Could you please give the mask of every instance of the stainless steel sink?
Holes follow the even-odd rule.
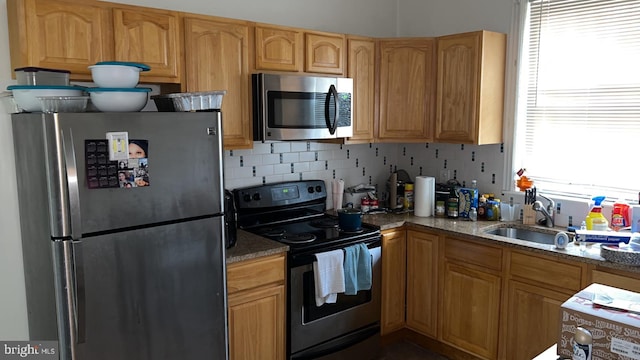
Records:
[[[555,242],[555,232],[553,233],[547,232],[533,228],[529,229],[514,227],[506,226],[508,227],[500,227],[487,230],[485,233],[500,236],[543,244],[553,245]]]

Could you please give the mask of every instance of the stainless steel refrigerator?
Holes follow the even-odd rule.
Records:
[[[179,360],[228,359],[227,336],[224,220],[224,193],[220,112],[168,113],[141,112],[137,113],[53,113],[16,114],[12,116],[15,147],[30,340],[58,340],[60,359],[67,360]]]

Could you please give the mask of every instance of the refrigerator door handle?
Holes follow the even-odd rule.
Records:
[[[69,214],[71,226],[71,231],[70,235],[73,240],[80,239],[82,234],[80,208],[80,198],[78,170],[77,165],[76,156],[74,148],[73,134],[70,128],[67,137],[61,129],[62,137],[62,144],[64,148],[65,168],[67,177],[67,181],[69,201]]]
[[[84,265],[82,245],[82,241],[74,241],[74,248],[73,255],[74,259],[75,289],[75,297],[74,301],[75,305],[76,323],[76,343],[80,344],[86,342],[86,310],[85,287]]]
[[[79,335],[78,299],[76,279],[76,270],[74,244],[73,240],[69,239],[55,240],[52,243],[53,250],[54,272],[55,290],[57,313],[57,319],[60,350],[60,359],[71,360],[77,360],[76,350],[76,346],[79,342],[78,333]],[[84,324],[82,326],[83,340],[84,342]],[[82,321],[84,322],[84,315]]]

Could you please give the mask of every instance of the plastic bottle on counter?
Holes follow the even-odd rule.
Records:
[[[597,196],[592,199],[594,203],[585,220],[586,224],[587,230],[599,230],[604,231],[608,230],[608,222],[602,213],[602,205],[601,205],[605,198],[605,196]]]
[[[611,217],[611,221],[610,223],[611,227],[614,231],[618,231],[626,227],[632,226],[630,225],[631,220],[629,215],[630,211],[629,212],[630,206],[622,200],[618,200],[613,204],[613,208]]]
[[[477,211],[475,207],[471,207],[471,208],[469,212],[469,220],[473,221],[473,222],[477,221],[478,217],[478,215]]]
[[[404,209],[407,210],[413,210],[414,206],[414,184],[412,183],[406,183],[404,187]]]

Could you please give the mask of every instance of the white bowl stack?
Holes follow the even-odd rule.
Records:
[[[53,85],[13,85],[6,88],[13,93],[13,97],[19,109],[29,112],[39,112],[43,110],[40,97],[78,97],[82,95],[85,89],[84,87],[75,86]]]
[[[88,88],[87,91],[91,97],[91,101],[98,110],[105,112],[133,112],[142,110],[148,101],[149,97],[150,88],[140,88],[136,87],[139,81],[140,72],[150,70],[149,66],[141,63],[123,62],[107,61],[109,62],[100,62],[88,67],[91,71],[93,81],[99,86],[95,88]]]

